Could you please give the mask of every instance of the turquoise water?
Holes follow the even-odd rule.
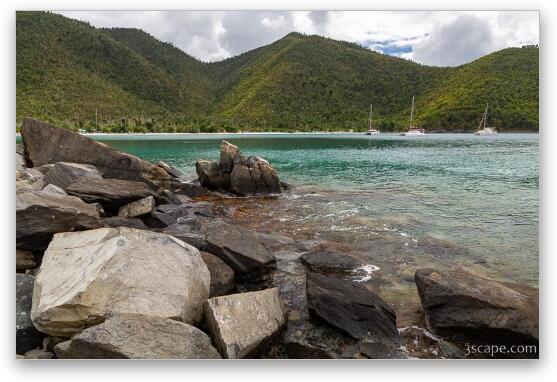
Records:
[[[100,136],[94,137],[120,150],[131,153],[150,161],[162,160],[172,164],[190,176],[195,177],[194,163],[197,158],[218,159],[220,140],[224,138],[239,146],[244,153],[265,157],[277,168],[281,178],[298,186],[292,193],[276,200],[254,200],[242,202],[246,225],[270,232],[281,232],[309,242],[319,242],[362,258],[382,270],[375,273],[380,288],[403,293],[414,269],[423,266],[459,266],[497,279],[538,285],[539,143],[537,134],[501,134],[494,136],[476,136],[468,134],[433,134],[420,137],[400,137],[394,134],[371,136],[353,134],[223,135]]]

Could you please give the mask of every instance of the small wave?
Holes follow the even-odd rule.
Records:
[[[380,267],[371,264],[367,264],[352,270],[352,273],[360,273],[359,277],[357,277],[353,278],[353,281],[358,282],[363,282],[368,281],[371,279],[372,273],[377,271],[380,270]]]

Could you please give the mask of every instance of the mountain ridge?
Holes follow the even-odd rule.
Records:
[[[432,67],[374,52],[357,44],[313,35],[309,36],[294,32],[270,44],[218,62],[205,63],[139,29],[131,28],[96,28],[86,23],[52,13],[24,11],[16,14],[16,41],[17,125],[27,115],[71,129],[114,131],[173,131],[196,132],[237,131],[300,131],[365,130],[369,103],[374,103],[374,125],[385,131],[401,130],[407,127],[411,98],[415,94],[417,110],[416,123],[431,131],[473,131],[477,126],[486,102],[490,102],[490,123],[504,131],[537,131],[539,110],[539,51],[537,47],[507,48],[458,67]]]

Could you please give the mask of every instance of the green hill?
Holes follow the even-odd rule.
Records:
[[[351,43],[292,33],[271,44],[216,63],[204,63],[138,29],[97,29],[88,24],[46,12],[17,12],[17,121],[30,116],[74,129],[78,128],[93,129],[97,112],[97,126],[107,131],[211,131],[272,130],[293,131],[366,129],[369,102],[374,104],[374,121],[383,130],[401,130],[407,125],[412,94],[416,96],[417,123],[431,131],[470,131],[476,128],[486,102],[491,102],[489,123],[503,130],[538,130],[538,71],[539,53],[537,47],[508,48],[455,68],[428,67],[406,60],[380,54]]]

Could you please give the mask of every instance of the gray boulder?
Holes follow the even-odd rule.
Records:
[[[217,348],[223,357],[231,359],[253,357],[259,349],[273,337],[278,334],[285,323],[284,310],[277,288],[273,288],[261,291],[237,294],[212,298],[208,300],[205,309],[205,314],[210,331]]]
[[[396,316],[394,310],[383,300],[360,284],[316,273],[307,273],[307,291],[308,307],[311,314],[318,317],[331,326],[357,340],[382,343],[386,345],[400,346],[400,339],[396,324]]]
[[[185,323],[165,318],[128,314],[113,317],[96,326],[91,327],[74,336],[71,340],[56,345],[55,350],[58,358],[87,359],[215,359],[221,358],[218,352],[211,344],[211,339],[199,329]]]
[[[234,166],[234,162],[236,157],[240,152],[238,147],[224,140],[221,142],[220,153],[220,157],[219,164],[220,170],[224,173],[230,174],[232,171]]]
[[[83,178],[103,179],[100,173],[94,166],[85,164],[61,162],[57,162],[45,175],[44,180],[47,184],[52,184],[61,188],[64,189],[71,184],[74,183]]]
[[[183,175],[179,170],[172,166],[162,161],[160,161],[156,163],[157,166],[161,168],[171,176],[174,178],[179,178]]]
[[[158,166],[151,164],[132,155],[117,151],[104,144],[79,134],[39,121],[26,117],[21,128],[21,134],[25,150],[26,159],[31,166],[36,167],[51,163],[64,162],[91,164],[99,170],[104,178],[128,180],[144,182],[154,189],[161,187],[169,188],[171,176]]]
[[[25,159],[23,155],[16,152],[16,171],[18,171],[22,172],[26,167]]]
[[[76,197],[40,191],[31,193],[16,194],[16,248],[31,250],[45,250],[54,233],[62,232],[93,229],[102,226],[96,209]]]
[[[53,193],[61,195],[67,195],[67,193],[61,188],[55,185],[51,184],[47,184],[42,190],[44,192]]]
[[[69,337],[90,326],[97,325],[112,315],[130,313],[180,320],[191,324],[199,322],[203,313],[203,305],[209,296],[210,274],[198,250],[173,237],[155,232],[126,228],[103,228],[80,232],[68,232],[55,235],[43,257],[40,271],[35,282],[31,315],[34,325],[43,332],[53,336]]]
[[[362,265],[362,263],[342,253],[325,250],[317,250],[303,254],[300,258],[303,264],[313,271],[321,273],[343,273],[350,272]]]
[[[538,344],[539,332],[539,321],[538,290],[518,285],[506,284],[474,275],[461,269],[442,271],[431,269],[418,269],[415,275],[415,279],[422,306],[428,325],[435,334],[461,342],[503,345]]]
[[[230,191],[241,196],[259,195],[274,194],[279,194],[282,192],[281,183],[275,170],[267,161],[259,157],[252,156],[248,158],[244,164],[236,163],[230,175]]]
[[[202,186],[196,182],[173,181],[171,184],[171,190],[179,196],[181,194],[193,198],[195,197],[206,196],[209,194],[209,190],[205,187]]]
[[[116,216],[112,217],[102,218],[101,221],[103,227],[115,228],[124,227],[146,230],[150,229],[143,223],[143,221],[138,218],[124,218]]]
[[[22,355],[26,352],[39,346],[42,342],[44,335],[37,330],[34,326],[31,319],[31,313],[33,288],[35,277],[27,274],[16,274],[16,353]]]
[[[222,172],[219,163],[214,161],[198,160],[196,163],[196,170],[201,186],[211,189],[219,191],[227,192],[230,188],[230,174]]]
[[[222,260],[218,257],[207,252],[201,251],[200,254],[210,273],[211,278],[210,287],[210,297],[214,297],[228,294],[235,288],[234,277],[234,271]]]
[[[145,198],[129,203],[120,207],[118,214],[119,217],[129,218],[134,217],[150,214],[155,207],[155,200],[153,196],[150,196]]]

